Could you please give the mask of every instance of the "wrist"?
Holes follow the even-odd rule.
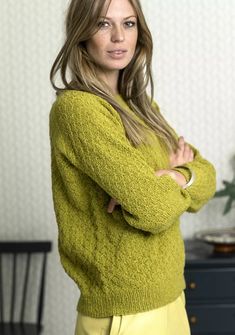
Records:
[[[181,166],[179,165],[172,169],[179,172],[185,176],[186,181],[185,185],[182,186],[183,189],[185,189],[192,185],[194,182],[196,178],[195,174],[192,168],[188,166],[183,165]]]
[[[180,172],[172,169],[173,170],[169,170],[169,175],[177,182],[179,186],[184,187],[185,184],[186,186],[187,182],[187,181],[184,175]]]

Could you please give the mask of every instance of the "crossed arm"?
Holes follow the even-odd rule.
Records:
[[[131,145],[126,136],[120,116],[106,101],[91,94],[71,91],[62,95],[53,106],[50,116],[50,134],[57,161],[66,159],[90,178],[111,197],[107,212],[112,212],[117,202],[121,204],[121,208],[124,219],[129,225],[141,230],[157,234],[169,228],[185,211],[196,212],[212,197],[215,190],[215,171],[211,163],[204,159],[196,149],[186,144],[183,138],[179,138],[179,148],[169,156],[169,166],[167,170],[154,171],[147,163],[142,154]],[[189,180],[191,170],[196,175],[195,182],[185,189],[185,182]],[[89,95],[89,109],[87,103]],[[159,178],[157,174],[161,174]]]
[[[154,174],[159,177],[164,175],[168,175],[172,178],[177,182],[179,186],[183,187],[186,183],[187,182],[185,177],[181,172],[174,170],[175,167],[180,166],[181,166],[190,162],[193,162],[194,158],[194,154],[192,149],[191,148],[185,141],[184,137],[182,135],[179,139],[178,144],[178,149],[174,152],[171,153],[169,159],[170,164],[169,165],[169,169],[165,169],[157,170]],[[120,204],[114,199],[112,197],[108,205],[107,211],[108,213],[112,213],[115,207],[116,206]]]

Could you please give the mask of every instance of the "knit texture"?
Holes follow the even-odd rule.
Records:
[[[130,314],[146,311],[168,304],[178,297],[185,287],[184,276],[184,245],[179,226],[179,217],[186,211],[197,212],[215,192],[215,171],[212,165],[194,149],[195,157],[194,161],[188,164],[195,171],[196,179],[193,185],[184,190],[169,176],[156,177],[154,173],[156,170],[169,167],[169,157],[165,144],[154,135],[151,145],[141,144],[136,148],[132,146],[126,137],[125,130],[118,112],[105,100],[92,94],[78,91],[66,91],[56,98],[50,113],[50,128],[53,200],[58,226],[59,250],[62,264],[66,272],[77,284],[81,292],[77,308],[81,313],[93,317]],[[111,197],[117,200],[119,204],[111,214],[106,211]],[[117,100],[128,112],[133,113],[119,95]],[[187,168],[178,168],[189,178]]]

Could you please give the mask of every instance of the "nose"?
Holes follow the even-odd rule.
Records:
[[[112,34],[111,38],[112,42],[123,42],[125,38],[124,31],[122,27],[121,27],[115,26],[117,27],[113,27]]]

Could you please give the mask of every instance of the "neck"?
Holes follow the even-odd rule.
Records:
[[[108,73],[100,73],[99,76],[109,87],[113,94],[117,94],[119,93],[118,88],[118,83],[119,71],[111,71]]]

